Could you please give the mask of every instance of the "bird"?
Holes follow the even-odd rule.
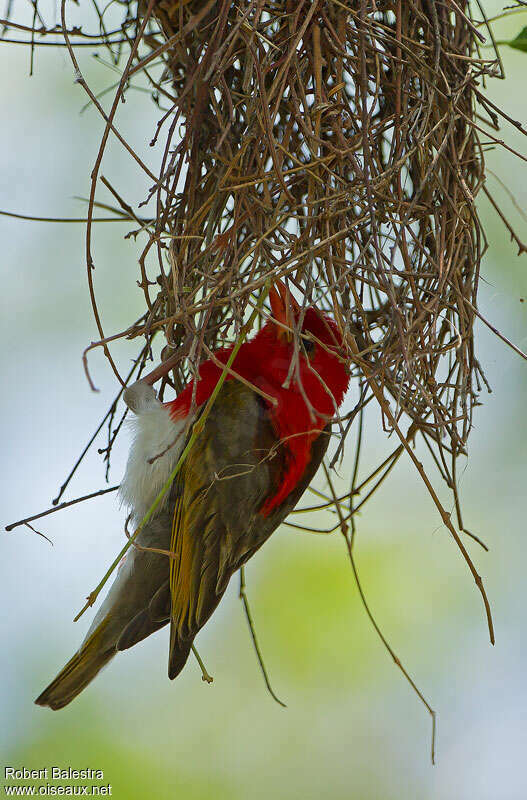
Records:
[[[312,480],[328,448],[332,422],[348,389],[350,374],[343,351],[343,339],[334,320],[315,306],[301,308],[283,281],[276,281],[269,291],[271,315],[252,338],[242,343],[201,428],[166,495],[123,558],[114,581],[78,651],[34,702],[58,710],[71,702],[118,652],[128,649],[162,627],[170,623],[168,675],[173,680],[184,668],[195,638],[219,604],[231,577],[251,558],[290,513]],[[225,346],[200,365],[198,373],[171,402],[160,402],[152,386],[140,380],[126,390],[124,399],[133,413],[133,438],[119,496],[136,524],[141,522],[173,470],[189,438],[191,429],[216,387],[234,348]]]

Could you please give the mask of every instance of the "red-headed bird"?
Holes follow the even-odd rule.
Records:
[[[269,291],[273,316],[252,339],[241,346],[231,368],[264,394],[259,394],[229,373],[200,432],[156,515],[141,530],[136,543],[142,547],[173,552],[173,557],[131,546],[78,652],[35,702],[58,710],[75,698],[117,652],[128,648],[170,622],[169,678],[174,679],[184,667],[195,637],[217,607],[233,574],[255,553],[292,510],[314,476],[328,446],[331,418],[335,415],[348,387],[349,374],[342,359],[342,340],[334,321],[311,306],[303,312],[297,368],[289,372],[295,348],[291,329],[300,323],[302,311],[280,281]],[[162,404],[149,384],[139,382],[129,389],[125,399],[135,414],[135,435],[120,491],[123,502],[128,505],[137,524],[144,517],[177,463],[192,424],[211,395],[224,369],[210,360],[201,365],[195,390],[191,381],[173,402]],[[230,358],[232,347],[217,351],[214,357],[223,365]]]

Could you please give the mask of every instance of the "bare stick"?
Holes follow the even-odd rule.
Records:
[[[286,704],[280,700],[274,691],[271,685],[257,638],[255,629],[246,592],[245,575],[244,565],[240,569],[240,580],[239,597],[242,601],[253,644],[258,661],[268,692],[279,705],[285,708]]]
[[[371,611],[365,596],[359,577],[353,553],[353,544],[348,531],[348,527],[343,520],[342,514],[340,516],[341,532],[345,541],[355,581],[358,589],[362,604],[373,627],[387,651],[431,716],[432,722],[431,747],[431,760],[433,765],[435,761],[436,717],[436,713],[430,705],[409,674],[384,635]],[[324,461],[323,466],[327,481],[334,499],[336,508],[339,509],[340,507],[333,485],[329,471]]]
[[[146,353],[146,348],[143,348],[128,374],[125,380],[125,385],[120,389],[102,420],[84,448],[60,488],[57,496],[52,501],[52,505],[57,505],[59,501],[84,458],[101,430],[108,419],[114,412],[118,401],[125,389],[128,382]]]
[[[5,528],[6,531],[10,531],[17,527],[28,523],[69,507],[93,498],[116,491],[120,485],[116,485],[109,488],[99,490],[75,499],[67,502],[64,502],[59,505],[20,520],[9,524]]]

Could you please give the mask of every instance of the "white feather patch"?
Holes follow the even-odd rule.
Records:
[[[188,418],[172,420],[167,407],[163,406],[152,391],[143,391],[134,401],[135,418],[128,423],[133,432],[133,439],[127,463],[125,474],[119,490],[120,502],[129,508],[137,522],[141,520],[156,498],[176,464],[183,449],[187,427]],[[162,507],[168,496],[168,491],[157,510]]]

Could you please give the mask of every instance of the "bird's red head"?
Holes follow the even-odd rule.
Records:
[[[282,420],[289,418],[298,424],[311,426],[311,410],[316,413],[322,426],[335,415],[343,399],[349,383],[349,373],[343,358],[342,338],[335,321],[312,306],[302,309],[282,282],[276,282],[269,293],[272,316],[255,337],[242,345],[231,367],[250,383],[277,399]],[[230,347],[215,352],[215,361],[209,360],[201,364],[195,400],[198,407],[208,400],[221,374],[220,362],[226,363],[232,351]],[[186,415],[189,411],[193,395],[193,381],[170,404],[173,417]],[[298,351],[298,362],[291,367],[295,354],[295,332],[300,327],[300,345]]]
[[[302,309],[282,281],[276,281],[269,294],[272,316],[253,341],[255,347],[259,349],[267,348],[268,359],[264,370],[282,383],[286,381],[290,371],[290,364],[295,352],[294,333],[297,329],[300,336],[299,358],[297,374],[292,376],[292,386],[302,383],[302,389],[314,408],[326,416],[333,416],[342,402],[349,383],[349,372],[344,361],[342,336],[335,322],[313,306]]]

